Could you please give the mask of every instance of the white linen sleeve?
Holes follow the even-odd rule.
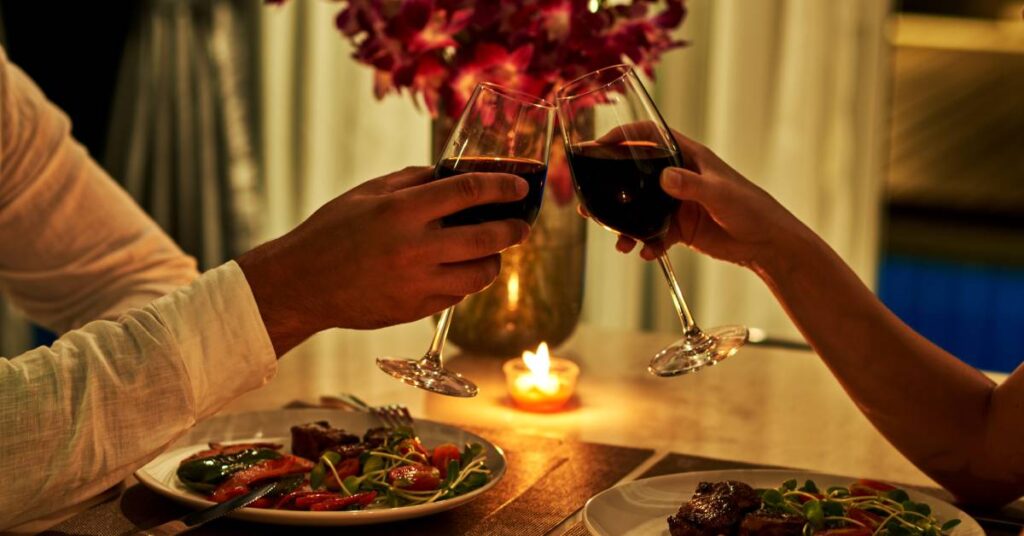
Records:
[[[112,319],[125,310],[141,306],[195,279],[195,262],[180,249],[89,156],[83,147],[71,137],[70,123],[63,112],[53,105],[21,70],[7,61],[0,47],[0,288],[30,319],[60,333],[97,319]]]
[[[12,359],[0,358],[0,475],[18,475],[4,480],[4,488],[0,495],[0,530],[46,515],[85,500],[114,485],[155,456],[201,418],[211,415],[230,400],[265,383],[276,372],[276,356],[241,268],[232,261],[199,277],[191,284],[119,317],[116,321],[96,321],[65,334],[50,347],[40,347]]]

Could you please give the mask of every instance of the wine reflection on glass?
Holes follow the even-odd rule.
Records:
[[[702,330],[697,326],[685,301],[662,242],[680,202],[667,195],[660,187],[660,174],[667,167],[682,167],[684,163],[679,147],[636,73],[627,65],[615,65],[587,74],[568,83],[558,91],[556,98],[557,109],[576,192],[590,217],[607,229],[660,249],[658,262],[667,282],[683,330],[683,338],[661,350],[652,358],[648,370],[657,376],[673,376],[693,372],[717,363],[736,352],[748,339],[748,330],[742,326],[728,326]]]
[[[487,204],[469,208],[443,218],[440,224],[447,226],[469,225],[508,219],[520,219],[532,225],[539,214],[547,172],[547,165],[555,108],[543,99],[493,84],[478,84],[445,144],[434,170],[435,181],[460,174],[474,172],[491,172],[515,174],[527,181],[530,189],[524,199],[515,202]],[[377,358],[377,364],[382,370],[405,383],[440,394],[463,397],[474,397],[479,390],[475,384],[461,375],[444,367],[442,363],[442,353],[455,308],[445,309],[439,318],[433,339],[425,355],[421,359]]]

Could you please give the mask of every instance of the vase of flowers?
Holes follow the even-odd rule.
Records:
[[[686,16],[684,0],[533,0],[480,2],[469,0],[344,0],[334,22],[338,29],[354,46],[353,58],[374,68],[374,95],[407,92],[433,116],[434,155],[479,82],[490,82],[549,99],[558,85],[593,70],[628,60],[650,76],[663,52],[684,44],[670,35]],[[515,356],[545,340],[554,347],[568,338],[577,323],[582,304],[586,225],[575,213],[571,178],[562,147],[562,136],[556,131],[550,156],[546,191],[541,213],[527,242],[503,253],[501,274],[489,288],[465,299],[457,308],[448,338],[467,352]]]

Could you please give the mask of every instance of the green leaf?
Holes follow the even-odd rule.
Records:
[[[343,479],[343,483],[344,489],[350,493],[354,493],[358,490],[360,483],[360,478],[353,476],[349,476]]]
[[[802,510],[809,523],[816,528],[821,528],[824,524],[824,519],[825,515],[822,507],[820,501],[816,500],[809,500],[803,504]]]
[[[450,459],[446,468],[446,477],[439,487],[443,489],[449,487],[457,478],[461,470],[460,460]]]
[[[487,475],[480,473],[472,473],[465,477],[453,490],[456,495],[459,495],[467,493],[482,486],[487,483],[488,479]]]
[[[781,487],[781,490],[792,491],[796,490],[797,484],[797,479],[791,479],[784,482]]]
[[[322,461],[317,463],[309,473],[309,478],[310,488],[314,490],[320,489],[322,487],[325,477],[327,469],[325,464]]]
[[[900,489],[895,489],[883,493],[882,495],[886,497],[899,503],[902,503],[909,500],[909,496],[904,490]]]
[[[912,534],[911,530],[907,528],[902,524],[895,520],[891,520],[885,524],[885,529],[888,535],[889,536],[908,536]]]
[[[362,471],[363,475],[384,469],[384,459],[380,456],[371,456],[366,457],[362,467]]]
[[[960,524],[962,520],[955,518],[949,520],[942,524],[941,528],[942,532],[946,532],[952,529]]]
[[[772,489],[767,489],[762,496],[762,500],[765,505],[776,507],[780,507],[784,505],[785,501],[784,497],[778,490]]]
[[[916,512],[927,516],[931,514],[931,510],[930,506],[924,503],[919,503],[909,500],[905,500],[901,504],[905,511]]]
[[[820,491],[813,480],[806,480],[803,486],[798,490],[809,493],[820,493]]]
[[[483,446],[476,443],[467,444],[462,453],[460,459],[461,468],[468,466],[471,461],[483,453]]]
[[[322,454],[321,458],[329,460],[331,464],[336,466],[341,460],[341,454],[337,452],[333,451],[327,451]]]
[[[848,497],[851,494],[847,488],[840,486],[833,486],[828,488],[827,489],[827,495],[838,498]]]
[[[843,505],[838,502],[830,500],[821,501],[821,507],[826,517],[843,516],[845,513]]]

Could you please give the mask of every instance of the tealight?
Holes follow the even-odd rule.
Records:
[[[524,352],[522,357],[509,360],[503,366],[508,391],[511,398],[517,406],[528,411],[543,412],[559,411],[573,396],[580,368],[573,362],[567,359],[550,356],[547,344],[542,342],[535,353],[530,351]]]

